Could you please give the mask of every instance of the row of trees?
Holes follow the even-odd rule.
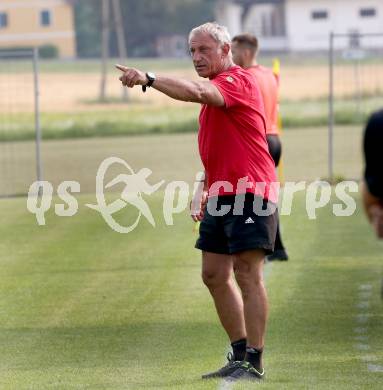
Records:
[[[120,0],[121,10],[127,53],[129,57],[146,57],[155,56],[155,40],[159,35],[176,34],[187,34],[194,26],[214,19],[214,7],[217,0]],[[75,17],[77,40],[77,51],[79,57],[100,57],[102,49],[102,0],[75,1]],[[110,55],[118,56],[118,41],[116,37],[116,29],[112,28],[109,43]]]

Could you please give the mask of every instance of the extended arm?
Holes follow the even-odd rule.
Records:
[[[381,168],[381,147],[383,140],[383,136],[382,132],[383,128],[383,112],[377,112],[372,115],[368,121],[364,135],[364,143],[365,167],[363,193],[363,202],[366,213],[370,222],[373,226],[379,238],[383,238],[383,178]]]
[[[172,98],[177,100],[211,105],[221,107],[225,105],[225,102],[223,97],[216,86],[212,83],[207,81],[193,81],[171,77],[157,76],[155,81],[152,86],[154,88]],[[121,65],[116,65],[117,69],[123,72],[123,75],[119,78],[123,85],[132,88],[136,85],[146,85],[148,81],[145,73],[133,68],[128,68]]]

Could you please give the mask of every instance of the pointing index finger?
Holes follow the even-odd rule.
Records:
[[[120,71],[125,72],[129,69],[128,68],[122,65],[118,64],[116,64],[115,67],[120,70]]]

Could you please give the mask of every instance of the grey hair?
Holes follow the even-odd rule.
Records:
[[[189,43],[193,35],[200,33],[204,33],[208,34],[217,42],[222,46],[227,43],[227,44],[231,44],[231,38],[227,27],[220,25],[215,22],[208,22],[192,29],[189,35]]]

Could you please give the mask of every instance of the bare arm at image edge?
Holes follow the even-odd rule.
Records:
[[[381,171],[380,150],[379,150],[383,142],[383,111],[381,111],[372,115],[367,125],[364,137],[364,151],[366,164],[362,195],[363,203],[366,214],[376,233],[379,238],[383,238],[383,176]]]

